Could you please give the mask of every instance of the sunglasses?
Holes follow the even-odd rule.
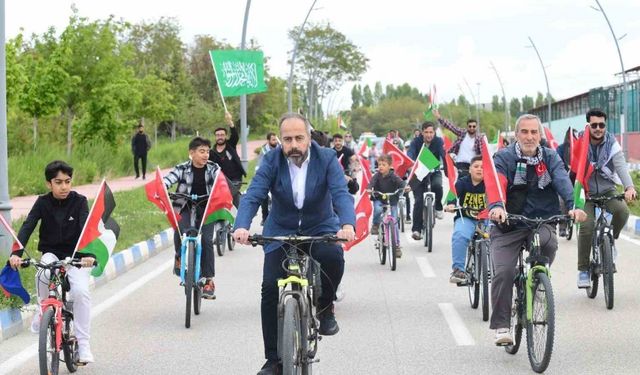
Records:
[[[477,128],[476,127],[475,125],[470,125],[472,126],[468,126],[468,128],[473,129]]]
[[[590,124],[591,128],[595,130],[596,129],[599,127],[601,129],[605,129],[606,125],[604,122],[599,122],[601,123],[592,123]]]

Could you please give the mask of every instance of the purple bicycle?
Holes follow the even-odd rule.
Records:
[[[395,272],[398,255],[397,255],[395,249],[398,249],[400,245],[399,236],[398,219],[392,215],[391,210],[390,198],[393,196],[403,194],[403,189],[399,189],[392,193],[384,193],[371,190],[372,198],[382,201],[383,205],[382,220],[379,226],[378,235],[375,245],[380,259],[380,264],[385,265],[388,255],[390,269]]]

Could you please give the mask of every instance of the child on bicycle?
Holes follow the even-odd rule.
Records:
[[[400,189],[404,188],[406,183],[400,177],[396,175],[392,169],[392,155],[384,154],[377,157],[378,170],[373,176],[366,189],[384,193],[393,193]],[[371,234],[378,235],[378,228],[382,218],[382,209],[384,203],[379,196],[372,194],[371,198],[374,202],[374,206],[373,221],[371,229]],[[389,196],[391,207],[391,213],[393,217],[397,219],[398,215],[398,206],[399,195]],[[396,257],[400,258],[402,255],[401,247],[399,246],[394,249]]]
[[[444,210],[448,212],[457,212],[454,221],[454,229],[452,235],[452,272],[450,276],[450,282],[455,284],[465,282],[466,280],[466,275],[464,270],[467,248],[474,234],[478,219],[478,213],[486,208],[485,186],[483,179],[482,159],[481,156],[476,156],[471,159],[469,170],[469,175],[462,177],[456,182],[455,186],[457,194],[457,199],[449,200]],[[462,208],[463,209],[456,209],[456,200]]]
[[[18,238],[25,248],[39,221],[40,223],[38,249],[42,254],[41,263],[52,263],[72,256],[86,220],[89,214],[87,198],[71,189],[72,183],[73,168],[63,161],[56,160],[48,164],[45,168],[46,185],[50,192],[38,197],[21,227],[18,234]],[[90,349],[91,299],[89,288],[90,267],[95,263],[93,255],[83,254],[81,259],[77,252],[75,257],[81,260],[83,268],[70,267],[66,272],[74,302],[74,326],[79,349],[79,362],[86,363],[95,362]],[[37,272],[35,278],[39,304],[48,297],[49,276],[48,272]],[[23,251],[19,250],[12,253],[9,261],[11,266],[16,270],[20,265]],[[31,330],[34,334],[39,332],[42,310],[38,309],[32,320]]]
[[[162,179],[167,189],[177,183],[176,193],[206,195],[214,193],[212,188],[220,166],[209,160],[209,154],[211,147],[211,142],[207,139],[196,137],[189,142],[189,160],[177,165]],[[215,275],[215,261],[213,249],[213,239],[214,223],[202,226],[201,239],[202,243],[201,264],[201,274],[204,279],[203,298],[208,299],[215,299],[215,285],[213,279]],[[179,226],[181,232],[190,226],[191,213],[189,205],[183,200],[178,199],[173,202],[175,213],[180,215]],[[176,230],[174,236],[175,258],[174,274],[180,275],[181,260],[180,256],[182,240]],[[206,200],[197,206],[195,222],[197,226],[201,223],[206,204]]]

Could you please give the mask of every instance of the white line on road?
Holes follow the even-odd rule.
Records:
[[[131,294],[159,275],[164,272],[172,266],[174,262],[173,259],[159,266],[159,267],[130,284],[126,288],[115,294],[100,304],[92,308],[92,318],[96,317],[103,312]],[[34,344],[27,347],[17,354],[10,358],[0,365],[0,374],[7,374],[9,373],[37,354],[37,344]]]
[[[417,262],[422,273],[425,278],[432,278],[436,277],[436,276],[427,258],[428,257],[416,257],[416,262]]]
[[[452,334],[458,346],[471,346],[475,345],[475,341],[453,305],[454,304],[448,303],[439,303],[438,305],[444,317],[448,324]]]
[[[634,244],[639,245],[640,245],[640,240],[634,239],[629,236],[628,236],[624,234],[620,234],[619,238],[621,238]]]

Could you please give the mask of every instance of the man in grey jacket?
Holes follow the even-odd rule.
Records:
[[[636,198],[636,191],[633,185],[633,181],[629,173],[626,161],[621,147],[613,135],[606,130],[606,121],[607,115],[599,109],[592,109],[587,112],[586,116],[589,126],[590,144],[588,156],[588,162],[592,164],[594,170],[588,180],[588,197],[612,196],[617,194],[616,185],[621,183],[625,189],[625,200],[629,202]],[[587,202],[584,207],[587,214],[587,221],[580,226],[578,241],[578,288],[586,288],[590,287],[589,258],[594,228],[595,215],[593,203]],[[625,203],[615,198],[607,202],[607,209],[612,215],[613,236],[617,239],[629,216],[629,209]]]
[[[494,157],[496,171],[502,180],[506,180],[506,204],[502,202],[489,202],[490,218],[500,223],[505,222],[507,212],[533,218],[547,218],[560,213],[559,196],[563,199],[568,207],[573,207],[574,201],[570,179],[558,154],[552,149],[540,146],[542,127],[540,120],[537,116],[526,114],[519,117],[516,123],[516,142],[496,153]],[[495,272],[492,279],[491,294],[493,310],[489,327],[496,330],[495,344],[500,346],[513,344],[513,338],[509,328],[511,315],[513,284],[520,247],[531,237],[531,230],[526,227],[517,225],[512,228],[499,225],[492,228],[490,246]],[[554,226],[544,224],[539,231],[541,248],[541,254],[553,262],[557,248],[557,239]],[[580,208],[568,211],[577,223],[586,220],[586,214]]]

